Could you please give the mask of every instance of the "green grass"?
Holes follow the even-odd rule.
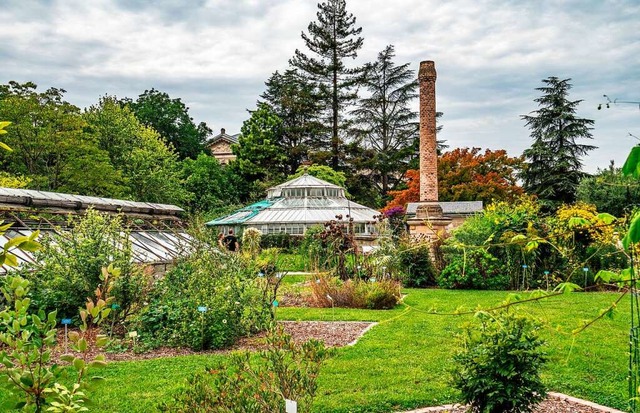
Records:
[[[452,312],[462,306],[473,310],[477,305],[490,306],[500,303],[508,294],[503,292],[427,290],[407,290],[406,306],[387,311],[328,309],[278,308],[277,318],[285,320],[363,320],[380,322],[354,346],[340,349],[323,367],[314,412],[388,412],[457,401],[457,395],[448,382],[448,371],[451,367],[453,337],[462,322],[472,319],[470,315],[458,316],[429,314],[428,310],[435,308],[441,313]],[[527,311],[543,319],[547,324],[544,336],[548,343],[549,362],[543,376],[550,389],[620,409],[626,409],[628,333],[629,320],[627,299],[620,303],[620,311],[613,320],[603,320],[574,338],[571,332],[581,320],[596,317],[600,310],[615,300],[618,295],[607,293],[575,293],[521,306]],[[110,363],[104,372],[107,382],[99,385],[93,393],[93,412],[149,412],[159,402],[165,399],[193,373],[224,355],[182,357],[144,361]],[[0,399],[7,396],[0,390]]]

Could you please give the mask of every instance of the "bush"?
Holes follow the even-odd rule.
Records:
[[[398,245],[397,256],[398,267],[403,277],[404,285],[408,287],[428,287],[436,285],[436,271],[432,262],[430,244],[427,242],[413,242],[408,238],[400,238]]]
[[[504,268],[500,265],[499,260],[483,249],[467,249],[463,254],[458,253],[450,256],[450,261],[438,277],[438,285],[443,288],[456,289],[504,290],[509,288],[510,279],[509,275],[504,273]]]
[[[115,216],[89,209],[79,221],[69,223],[72,228],[54,233],[42,240],[43,248],[36,253],[37,260],[41,262],[41,267],[28,277],[33,281],[33,298],[36,305],[48,311],[56,310],[59,317],[70,318],[77,314],[78,308],[83,307],[88,297],[94,299],[94,292],[100,283],[101,268],[111,265],[120,269],[120,274],[114,281],[112,296],[120,307],[119,315],[124,318],[144,301],[150,280],[150,276],[132,262],[132,248],[129,236],[129,230],[125,227],[121,216]]]
[[[249,352],[232,354],[230,365],[222,365],[207,369],[206,373],[200,373],[189,379],[188,385],[175,395],[172,401],[161,406],[160,411],[180,413],[200,412],[205,413],[233,413],[240,412],[263,413],[285,413],[284,398],[298,402],[298,413],[309,413],[317,390],[317,379],[322,362],[329,356],[329,352],[320,341],[312,340],[300,345],[294,343],[289,335],[284,334],[282,328],[276,328],[267,335],[267,349],[258,353],[258,362],[253,362]]]
[[[357,278],[343,281],[336,277],[320,277],[311,283],[312,297],[312,305],[319,307],[339,307],[356,308],[379,309],[391,309],[400,301],[401,297],[400,289],[402,284],[398,281],[387,279],[373,281],[363,280]]]
[[[179,347],[185,346],[195,349],[213,349],[222,348],[235,342],[237,338],[250,332],[262,329],[271,318],[271,304],[266,293],[265,279],[258,279],[258,268],[237,254],[222,254],[213,249],[209,250],[203,248],[194,251],[192,255],[179,261],[174,268],[168,271],[163,279],[157,282],[148,307],[140,318],[140,331],[154,342]],[[199,307],[206,307],[204,312],[199,311]]]
[[[506,310],[492,313],[480,312],[475,316],[481,325],[467,325],[462,334],[458,336],[459,345],[454,358],[456,366],[453,372],[453,384],[462,394],[463,402],[471,406],[471,411],[476,413],[531,412],[537,403],[545,398],[546,390],[540,378],[540,370],[546,361],[545,355],[542,349],[543,342],[538,335],[540,324],[529,316],[522,315]]]

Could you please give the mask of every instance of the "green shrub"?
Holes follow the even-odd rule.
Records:
[[[402,275],[403,282],[406,287],[428,287],[436,285],[436,271],[431,258],[430,244],[426,242],[412,242],[407,238],[400,238],[396,257],[400,271]]]
[[[231,363],[206,369],[206,372],[197,374],[188,380],[187,386],[174,395],[173,400],[160,406],[161,411],[180,413],[285,413],[285,399],[296,401],[299,413],[309,413],[317,390],[317,379],[322,362],[329,356],[329,352],[320,341],[313,340],[300,344],[295,344],[289,335],[283,333],[280,327],[271,331],[267,337],[267,348],[254,357],[248,352],[231,354]]]
[[[543,343],[538,334],[541,325],[530,316],[517,314],[508,310],[490,313],[482,312],[476,314],[476,324],[466,326],[462,334],[458,336],[458,348],[454,358],[453,384],[462,394],[463,402],[471,406],[471,411],[476,413],[531,412],[537,403],[545,398],[546,390],[540,377],[540,370],[546,361],[545,355],[542,349]]]
[[[457,253],[449,256],[449,262],[438,277],[438,285],[443,288],[456,289],[504,290],[509,288],[510,279],[509,275],[504,273],[504,269],[500,264],[499,260],[483,249],[467,249],[463,254]]]
[[[271,317],[271,304],[265,291],[265,280],[258,277],[258,268],[237,254],[221,254],[215,250],[198,249],[190,256],[179,261],[174,268],[168,271],[163,279],[157,282],[148,307],[140,316],[140,329],[143,339],[178,347],[186,346],[195,349],[223,348],[235,342],[237,338],[250,332],[262,329]],[[200,312],[198,307],[206,307],[206,311]]]
[[[88,298],[94,298],[94,292],[100,283],[101,268],[111,265],[120,269],[120,274],[114,281],[112,294],[116,303],[120,306],[119,316],[125,317],[144,301],[150,276],[132,262],[132,248],[129,236],[129,231],[125,226],[121,217],[98,212],[91,209],[78,221],[71,221],[72,228],[54,233],[42,240],[43,248],[35,254],[41,265],[29,278],[33,283],[33,294],[34,304],[48,311],[56,310],[59,317],[70,318],[76,315],[78,308],[83,307]]]

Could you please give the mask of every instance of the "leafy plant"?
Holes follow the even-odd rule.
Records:
[[[540,370],[547,360],[542,348],[544,343],[539,337],[538,332],[542,325],[529,316],[518,314],[509,310],[494,312],[477,312],[475,318],[476,324],[466,326],[458,338],[458,347],[454,359],[456,366],[453,372],[453,384],[462,394],[463,402],[469,404],[471,412],[482,413],[521,413],[531,412],[537,403],[543,400],[546,394],[546,389],[540,377]]]
[[[16,408],[28,407],[39,413],[49,404],[47,411],[58,412],[75,412],[86,411],[82,406],[87,397],[81,390],[85,385],[89,368],[106,366],[103,355],[90,361],[88,357],[88,345],[85,337],[70,335],[75,350],[81,353],[81,357],[66,355],[60,359],[70,362],[77,375],[76,381],[70,390],[58,382],[63,372],[56,365],[52,364],[51,353],[56,341],[56,311],[46,314],[42,309],[36,313],[30,311],[31,301],[28,297],[30,282],[18,276],[9,275],[2,292],[9,305],[0,314],[0,342],[5,347],[0,354],[0,361],[4,366],[0,373],[6,377],[5,385],[21,400]],[[96,344],[105,344],[106,340]]]
[[[113,289],[111,293],[120,310],[117,315],[123,320],[144,301],[150,276],[132,262],[132,248],[129,236],[129,231],[124,224],[122,216],[113,216],[90,209],[80,220],[68,222],[71,228],[65,230],[61,229],[43,240],[44,248],[36,254],[41,265],[31,277],[34,281],[34,299],[39,307],[49,310],[57,310],[62,317],[70,318],[77,314],[78,308],[83,307],[87,297],[93,297],[97,287],[101,284],[102,268],[111,265],[119,269],[118,275],[113,277]]]
[[[480,289],[501,290],[508,289],[510,279],[509,275],[504,273],[503,269],[498,260],[484,249],[466,249],[463,254],[457,254],[451,257],[450,261],[438,277],[438,285],[443,288],[462,289]]]
[[[189,379],[187,386],[174,396],[172,401],[161,406],[161,410],[166,412],[187,413],[197,412],[206,413],[285,413],[285,399],[296,401],[300,413],[310,413],[317,388],[317,379],[322,362],[331,354],[320,341],[312,340],[297,345],[288,334],[284,333],[282,327],[276,327],[271,330],[266,339],[267,348],[254,357],[248,352],[232,354],[229,365],[219,365]]]
[[[258,274],[259,270],[253,261],[236,254],[226,255],[200,245],[188,256],[179,260],[174,267],[166,273],[164,278],[157,281],[148,306],[139,318],[141,336],[146,336],[149,340],[179,347],[187,346],[196,349],[222,348],[231,344],[239,337],[253,331],[261,330],[271,317],[271,301],[266,301]]]

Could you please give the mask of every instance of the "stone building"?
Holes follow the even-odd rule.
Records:
[[[231,144],[237,144],[240,134],[231,135],[227,134],[225,129],[222,127],[220,134],[213,137],[205,144],[206,148],[210,151],[211,155],[217,159],[223,165],[228,163],[236,158],[231,149]]]

